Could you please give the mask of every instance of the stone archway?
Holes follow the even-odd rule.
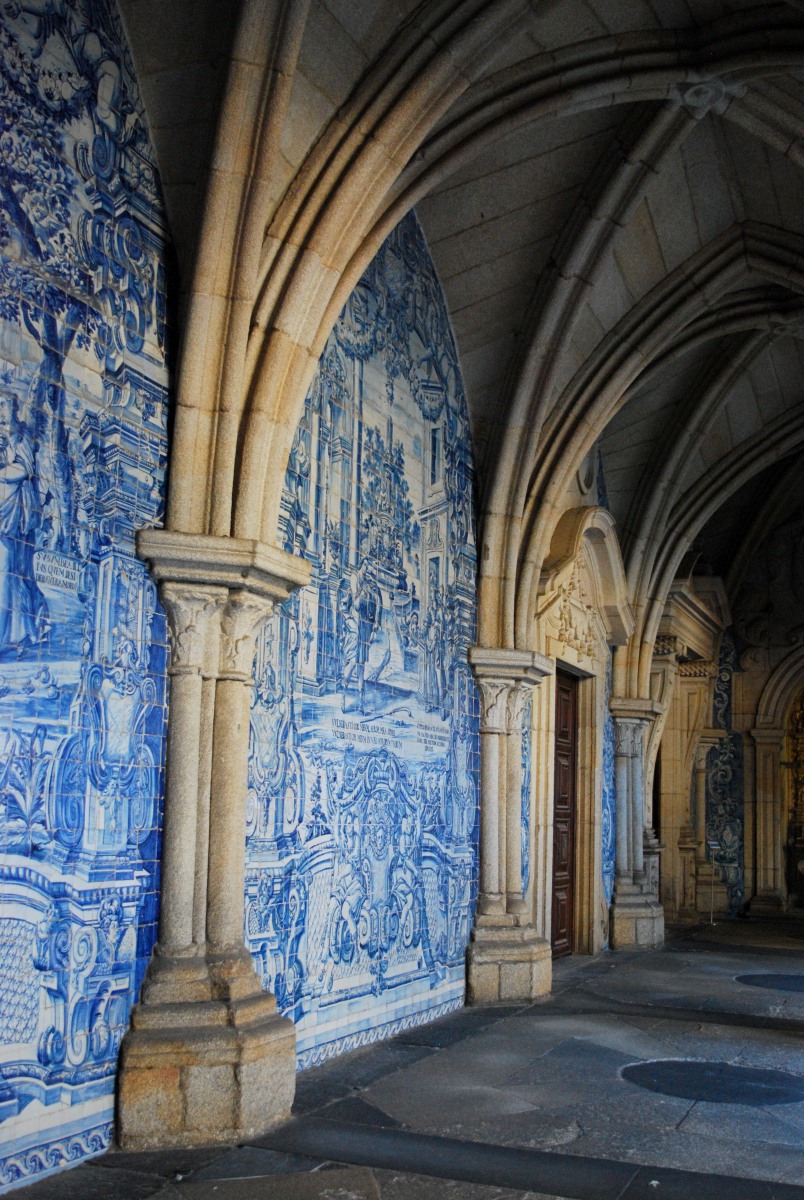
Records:
[[[756,723],[752,731],[756,755],[755,778],[756,844],[756,893],[751,903],[752,912],[765,910],[778,911],[786,905],[789,895],[786,874],[785,850],[790,812],[793,800],[792,775],[783,770],[786,738],[790,732],[791,715],[804,686],[804,646],[799,646],[776,669],[767,681],[758,705]]]

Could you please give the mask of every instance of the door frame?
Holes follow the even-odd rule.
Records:
[[[551,904],[550,939],[553,957],[565,957],[576,953],[577,923],[576,919],[577,893],[579,802],[578,774],[579,756],[579,679],[575,673],[565,671],[557,663],[554,692],[553,755],[553,781],[551,813],[552,827],[552,863],[550,892]],[[559,701],[562,685],[572,693],[572,716],[569,759],[571,784],[570,789],[569,821],[571,829],[571,841],[568,854],[568,865],[569,919],[567,925],[567,940],[570,948],[556,953],[554,938],[553,918],[556,895],[556,805],[558,790],[558,773],[557,769],[558,747]]]

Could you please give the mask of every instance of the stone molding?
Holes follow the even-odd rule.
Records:
[[[706,679],[715,676],[717,672],[717,664],[710,660],[694,660],[680,663],[678,669],[680,678]]]
[[[245,591],[280,604],[295,590],[310,582],[311,568],[307,561],[255,539],[233,538],[189,533],[164,529],[142,529],[137,536],[137,553],[148,564],[152,577],[159,583],[168,582],[199,585],[203,588],[224,587],[240,592]]]

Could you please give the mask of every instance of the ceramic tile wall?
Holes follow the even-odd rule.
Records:
[[[732,729],[732,685],[734,672],[738,669],[738,660],[733,633],[728,629],[722,641],[713,698],[713,727],[730,731],[727,736],[707,753],[706,784],[706,844],[717,843],[718,849],[707,851],[716,865],[727,888],[729,915],[736,916],[741,910],[744,900],[744,771],[742,734]]]
[[[533,710],[532,698],[528,697],[523,708],[522,729],[522,773],[521,796],[521,859],[522,893],[524,899],[530,882],[530,830],[532,774]]]
[[[134,529],[161,519],[166,448],[165,414],[164,223],[155,166],[125,42],[111,0],[24,0],[3,5],[0,33],[0,671],[0,1190],[103,1150],[110,1138],[117,1050],[154,940],[157,911],[159,819],[165,712],[165,629],[154,589],[134,554]]]
[[[444,300],[419,224],[410,214],[387,240],[352,294],[326,346],[293,444],[283,495],[280,543],[313,563],[313,581],[269,621],[258,644],[251,718],[245,934],[261,979],[296,1023],[300,1067],[459,1007],[464,998],[464,959],[477,891],[478,703],[466,656],[475,636],[476,570],[472,450],[464,393]]]

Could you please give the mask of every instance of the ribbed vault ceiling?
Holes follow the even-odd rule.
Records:
[[[804,315],[804,15],[801,4],[703,0],[510,0],[510,19],[482,53],[466,54],[463,85],[424,130],[377,204],[376,222],[414,202],[444,287],[460,352],[486,501],[495,510],[522,513],[521,558],[550,533],[542,518],[596,439],[634,593],[649,597],[692,540],[721,572],[728,570],[765,480],[804,443],[800,328]],[[391,61],[395,44],[439,5],[385,0],[313,0],[305,14],[285,117],[265,194],[266,229],[305,161],[310,162],[377,61]],[[157,52],[148,19],[165,28],[158,0],[122,0],[176,226],[186,230],[188,206],[181,203],[196,190],[213,124],[204,92],[204,64],[215,63],[228,29],[209,4],[179,6]],[[188,50],[176,31],[200,12],[205,20]],[[787,506],[799,504],[800,474],[789,477]],[[487,4],[461,5],[480,14]]]

